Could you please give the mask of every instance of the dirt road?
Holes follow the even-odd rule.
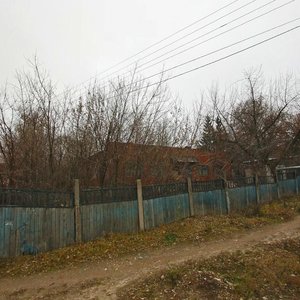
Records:
[[[45,274],[29,276],[24,278],[6,279],[1,279],[0,284],[0,299],[91,299],[116,299],[116,290],[130,282],[149,275],[162,269],[174,264],[179,264],[191,259],[196,259],[207,258],[219,254],[224,251],[232,251],[248,249],[260,243],[270,243],[274,241],[300,236],[300,215],[290,222],[262,227],[261,229],[236,234],[224,240],[220,239],[215,241],[203,243],[196,245],[187,244],[185,245],[176,245],[169,248],[141,253],[117,259],[105,260],[94,263],[88,264],[75,268],[52,272]]]

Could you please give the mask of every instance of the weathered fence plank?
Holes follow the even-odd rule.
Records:
[[[187,192],[186,194],[182,194],[170,196],[144,200],[145,229],[150,229],[159,226],[163,224],[167,224],[181,219],[189,217],[190,213],[189,198]]]
[[[1,258],[23,254],[33,254],[66,246],[75,243],[75,216],[70,193],[47,193],[39,199],[43,192],[33,193],[26,191],[26,201],[21,201],[20,206],[16,206],[24,191],[11,190],[0,191],[0,254]],[[82,231],[82,241],[89,241],[100,237],[108,233],[117,232],[137,232],[139,228],[139,218],[136,186],[110,189],[87,190],[80,193],[80,200],[79,213]],[[186,183],[143,187],[144,224],[146,230],[190,216],[190,200]],[[214,181],[204,183],[199,182],[191,184],[193,203],[195,215],[218,214],[227,214],[226,198],[222,182]],[[237,212],[256,204],[256,188],[253,182],[243,181],[232,181],[228,189],[231,211]],[[284,196],[295,194],[300,184],[300,177],[296,178],[274,182],[267,180],[260,182],[259,189],[260,202],[264,203],[278,198],[277,185],[280,190],[280,195]],[[50,194],[53,199],[48,204],[44,197],[50,198]],[[35,198],[30,198],[31,193]],[[32,206],[36,203],[37,207]]]
[[[37,208],[15,207],[0,207],[0,256],[5,257],[13,256],[23,254],[33,254],[67,246],[74,243],[74,224],[73,209],[69,208]]]
[[[138,206],[138,210],[139,218],[138,216],[139,222],[139,229],[142,231],[144,231],[145,227],[144,220],[144,211],[143,202],[142,187],[142,183],[140,179],[138,179],[137,182],[137,196]]]
[[[261,201],[261,203],[264,203],[269,202],[278,198],[277,191],[277,184],[275,183],[271,183],[269,184],[263,184],[259,186]]]
[[[187,181],[188,187],[189,204],[190,212],[190,216],[194,216],[195,215],[194,208],[193,196],[192,185],[191,177],[188,177]]]
[[[218,189],[218,190],[202,192],[194,192],[193,195],[194,203],[195,215],[220,214],[226,214],[227,212],[227,206],[225,196],[225,194],[223,190]]]
[[[287,196],[291,195],[296,194],[296,180],[294,179],[289,179],[287,180],[279,181],[280,195],[283,196]]]
[[[237,212],[245,210],[246,207],[250,205],[256,205],[257,203],[257,194],[256,187],[254,186],[242,186],[244,187],[240,187],[229,189],[229,195],[231,203],[231,206],[232,212]]]
[[[92,240],[113,232],[138,232],[138,210],[137,201],[127,201],[125,202],[118,202],[87,205],[80,206],[81,213],[82,235],[82,241],[87,241]]]

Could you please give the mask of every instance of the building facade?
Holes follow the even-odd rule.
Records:
[[[230,173],[230,164],[225,160],[221,154],[205,152],[199,149],[170,147],[127,143],[109,143],[105,152],[99,152],[89,160],[94,161],[94,172],[90,182],[90,186],[106,186],[129,185],[135,184],[137,179],[141,179],[144,185],[152,184],[167,183],[185,181],[187,177],[191,177],[195,181],[204,181],[216,179],[221,177],[226,173],[228,177]]]

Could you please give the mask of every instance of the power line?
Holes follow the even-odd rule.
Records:
[[[181,40],[182,40],[191,35],[207,27],[236,12],[244,8],[257,1],[258,0],[251,0],[251,1],[223,15],[215,20],[208,23],[179,38],[164,46],[144,56],[139,59],[138,60],[126,65],[123,67],[104,77],[102,78],[104,79],[117,73],[131,66],[136,64],[140,61],[151,56],[156,53],[176,43]],[[273,0],[258,8],[259,9],[276,1],[278,0]],[[219,29],[229,24],[227,23],[220,25],[216,30]],[[254,11],[257,10],[256,8]],[[94,78],[98,76],[93,77]],[[296,0],[291,0],[294,1]]]
[[[295,1],[296,0],[292,0],[268,11],[243,23],[240,24],[228,30],[218,34],[202,42],[192,46],[168,57],[156,63],[142,69],[140,70],[142,71],[154,66],[160,63],[185,52],[206,42],[235,29],[248,23],[265,15],[281,8]],[[249,12],[239,17],[234,19],[211,31],[194,39],[193,40],[167,52],[151,60],[144,63],[140,66],[137,67],[137,69],[153,61],[186,45],[193,42],[193,41],[221,28],[226,26],[235,21],[252,13],[257,10],[267,6],[276,1],[277,0],[272,0],[265,4],[260,6],[261,7],[256,8]],[[82,88],[75,90],[74,89],[76,88],[72,88],[67,91],[71,91],[73,89],[74,93],[76,93],[81,90],[82,90]],[[255,1],[252,1],[245,4],[243,6],[248,5]],[[236,11],[238,10],[242,7],[239,7],[240,8],[233,10]],[[231,12],[232,13],[227,13],[226,15],[233,13]],[[199,27],[196,31],[200,30]],[[131,73],[129,72],[128,72],[124,74]],[[201,20],[204,19],[203,17]],[[187,34],[190,35],[191,33]],[[233,1],[236,2],[238,1]]]
[[[171,34],[160,40],[159,41],[152,44],[140,51],[135,54],[128,57],[119,62],[105,70],[98,74],[99,75],[100,75],[123,63],[124,62],[133,58],[137,56],[142,53],[143,53],[152,48],[171,38],[181,32],[208,18],[214,15],[232,5],[241,0],[235,0],[224,6],[203,17],[184,27]],[[252,2],[257,1],[255,0]]]
[[[272,31],[279,28],[292,23],[298,20],[300,20],[300,18],[296,18],[288,22],[286,22],[277,26],[273,27],[269,29],[259,33],[251,36],[247,38],[245,38],[234,43],[230,44],[226,46],[210,52],[201,56],[199,56],[195,58],[185,62],[177,65],[165,70],[164,71],[163,73],[165,73],[172,70],[198,60],[200,59],[216,53],[229,48],[236,45],[241,43],[259,36]],[[149,79],[158,75],[161,75],[162,73],[163,72],[159,72],[157,73],[152,75],[144,78],[143,80],[145,80]],[[135,81],[138,82],[140,81]]]
[[[176,56],[194,48],[218,37],[233,30],[253,21],[264,16],[273,12],[285,6],[290,4],[296,0],[291,0],[268,11],[253,18],[235,26],[214,36],[199,43],[181,51],[170,56],[162,60],[142,69],[138,71],[140,72],[143,71],[156,65]],[[140,67],[149,63],[176,50],[189,44],[200,38],[213,32],[234,22],[245,17],[246,16],[251,14],[256,11],[265,7],[276,1],[277,0],[272,0],[267,3],[256,8],[230,21],[225,24],[214,29],[200,36],[169,51],[141,65],[136,67],[137,71]],[[122,75],[130,74],[132,72],[130,71]],[[107,84],[102,87],[104,88],[106,87],[110,84]],[[80,92],[81,89],[76,90]],[[111,74],[112,75],[115,73]]]
[[[130,91],[129,93],[131,93],[144,89],[148,88],[155,85],[161,84],[176,78],[183,76],[187,74],[198,70],[217,63],[221,61],[225,60],[236,55],[251,49],[267,42],[277,38],[297,29],[300,28],[300,26],[299,25],[290,29],[275,35],[269,38],[263,40],[259,42],[232,53],[210,62],[191,69],[177,74],[157,82],[149,84],[145,86]],[[108,97],[110,98],[106,98],[106,100],[109,100],[115,97]]]
[[[212,37],[183,50],[165,58],[164,59],[159,61],[144,68],[140,69],[141,67],[150,63],[156,60],[189,44],[215,31],[225,26],[225,25],[223,25],[208,32],[202,35],[197,37],[192,40],[181,45],[150,60],[136,67],[136,69],[140,72],[141,72],[161,63],[176,56],[186,52],[190,50],[216,38],[222,35],[231,31],[262,17],[275,11],[287,5],[288,5],[295,1],[293,0],[290,1],[274,8],[262,14],[235,26]],[[226,26],[248,15],[274,2],[274,0],[273,0],[264,5],[261,6],[245,14],[226,23],[226,25]],[[130,71],[122,75],[130,74]]]
[[[192,46],[180,52],[168,57],[161,61],[155,64],[152,64],[150,67],[174,57],[198,46],[204,43],[222,35],[240,27],[253,21],[273,12],[295,1],[296,0],[292,0],[280,6],[279,6],[272,9],[251,19],[246,21],[231,28],[212,37],[202,42]],[[213,32],[220,28],[220,27],[210,31],[206,34],[204,34],[196,38],[195,38],[189,42],[183,44],[165,53],[160,56],[153,59],[139,66],[140,67],[149,63],[157,59],[185,46],[199,39],[204,36]],[[275,1],[271,1],[266,4],[258,8],[253,10],[248,13],[236,18],[222,26],[221,27],[224,27],[250,14],[274,2]],[[143,71],[149,67],[143,69],[139,71]]]
[[[225,9],[229,7],[235,3],[241,1],[239,0],[235,0],[224,6],[201,18],[186,26],[180,29],[164,38],[159,41],[152,44],[146,48],[129,57],[128,57],[114,65],[90,78],[76,85],[72,88],[68,89],[68,91],[70,91],[75,88],[79,86],[89,82],[93,79],[94,79],[98,76],[105,73],[110,70],[114,68],[128,60],[132,59],[140,54],[145,52],[150,49],[167,40],[181,32],[210,17]],[[64,94],[65,93],[61,93],[56,96],[57,97]],[[258,0],[253,0],[250,2],[254,2]]]

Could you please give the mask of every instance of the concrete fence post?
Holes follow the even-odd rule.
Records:
[[[80,202],[80,196],[79,179],[75,179],[74,190],[74,212],[75,230],[75,240],[77,243],[81,243],[82,241],[82,230],[81,221]]]
[[[230,199],[228,189],[227,181],[225,178],[223,181],[224,190],[225,194],[226,206],[227,214],[230,214],[231,210]]]
[[[192,182],[190,177],[187,178],[188,190],[189,205],[190,217],[191,217],[195,216],[194,209],[193,195],[192,186]]]
[[[138,205],[138,209],[139,227],[140,231],[144,231],[145,230],[144,217],[144,208],[143,204],[142,187],[142,183],[140,179],[138,179],[137,182],[137,191]]]

